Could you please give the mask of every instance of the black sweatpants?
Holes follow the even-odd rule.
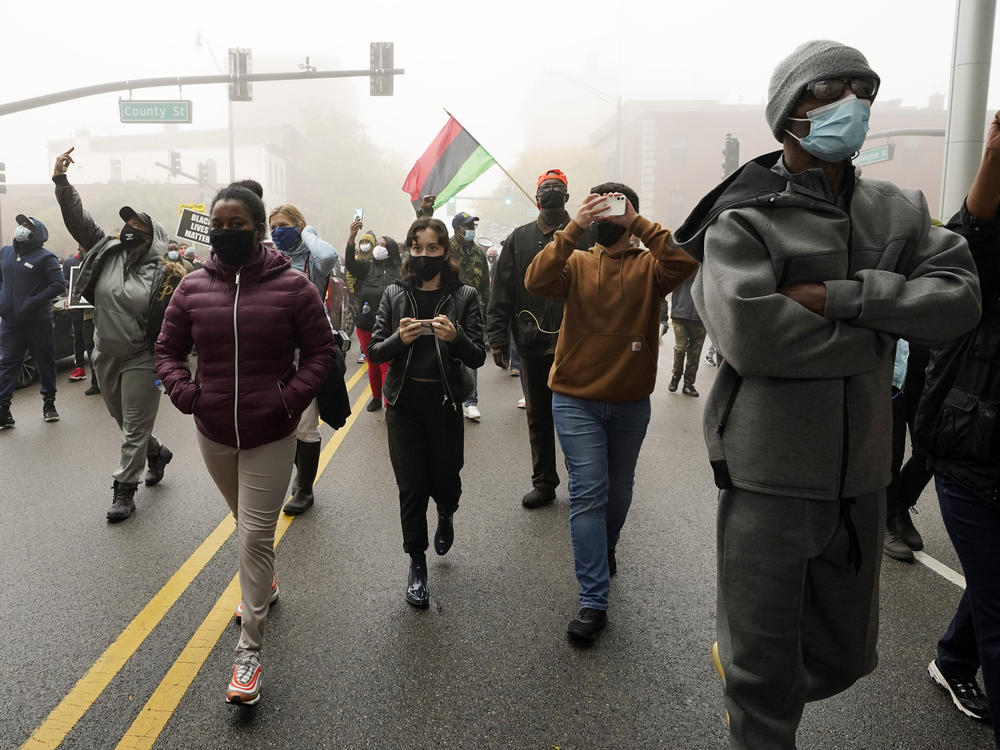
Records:
[[[429,547],[426,516],[429,499],[434,497],[439,515],[450,515],[458,509],[461,492],[460,472],[464,462],[464,425],[461,405],[444,404],[442,383],[407,380],[395,405],[389,405],[386,410],[389,453],[398,487],[404,551],[410,554],[421,554]]]
[[[545,491],[554,491],[559,482],[556,464],[555,435],[552,413],[552,393],[548,386],[548,377],[554,361],[554,354],[538,356],[528,355],[521,352],[521,376],[526,405],[528,431],[532,462],[532,487]]]

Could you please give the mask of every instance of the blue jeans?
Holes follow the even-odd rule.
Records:
[[[946,475],[935,474],[935,483],[943,519],[962,566],[967,585],[951,624],[938,645],[938,662],[944,675],[964,680],[974,678],[978,667],[982,669],[984,687],[993,717],[1000,716],[1000,578],[995,574],[1000,560],[1000,510],[987,504]],[[1000,745],[1000,722],[994,718],[994,736]]]
[[[471,369],[474,385],[472,391],[463,403],[463,406],[478,405],[478,369]]]
[[[571,539],[582,607],[607,610],[610,584],[607,552],[616,546],[632,500],[636,464],[650,418],[650,402],[648,397],[636,402],[610,402],[586,400],[552,392],[552,414],[559,441],[564,453],[569,477]]]

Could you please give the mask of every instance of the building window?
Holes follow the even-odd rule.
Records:
[[[671,138],[670,147],[670,160],[672,164],[681,164],[685,162],[688,149],[688,140],[685,133],[674,133]]]

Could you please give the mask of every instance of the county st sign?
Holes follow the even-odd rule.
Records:
[[[119,100],[120,118],[121,123],[192,123],[192,100]]]

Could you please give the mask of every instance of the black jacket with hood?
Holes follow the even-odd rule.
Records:
[[[37,219],[29,217],[36,228],[27,240],[0,249],[0,318],[9,325],[26,324],[53,319],[51,300],[64,292],[65,286],[60,265],[55,255],[42,246],[48,239],[47,227]]]

